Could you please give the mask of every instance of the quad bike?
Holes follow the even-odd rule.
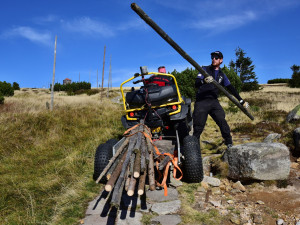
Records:
[[[123,99],[123,103],[125,114],[121,119],[124,128],[128,129],[138,124],[142,121],[145,125],[151,129],[152,139],[159,142],[161,140],[170,140],[175,149],[174,153],[178,159],[178,165],[182,168],[184,180],[191,182],[200,182],[203,178],[203,172],[202,161],[199,142],[194,136],[190,136],[189,133],[192,123],[191,108],[191,99],[183,97],[180,93],[176,79],[172,74],[152,72],[147,72],[147,67],[141,67],[141,74],[137,73],[131,78],[123,82],[120,87]],[[124,138],[119,141],[112,139],[103,144],[98,147],[95,155],[94,178],[96,180],[114,154],[116,148],[122,144]],[[129,92],[125,93],[123,86],[129,86],[131,81],[131,85],[142,84],[136,91],[133,86]],[[151,81],[157,76],[160,76],[162,81],[166,81],[165,86],[160,86],[156,83]],[[105,178],[100,181],[105,182]]]

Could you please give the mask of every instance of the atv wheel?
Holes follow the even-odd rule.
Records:
[[[106,143],[108,144],[112,147],[119,141],[116,139],[109,139]]]
[[[188,181],[189,182],[194,183],[201,182],[203,179],[203,170],[201,152],[199,143],[197,138],[193,136],[187,135],[183,140],[183,153],[184,157],[183,164],[183,173],[184,179]]]
[[[112,156],[112,146],[110,143],[107,143],[99,145],[96,151],[94,162],[94,170],[93,179],[96,180],[97,180],[99,176],[107,165]],[[100,181],[100,183],[104,183],[107,181],[106,177],[103,177]]]

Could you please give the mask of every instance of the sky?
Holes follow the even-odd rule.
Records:
[[[65,0],[61,1],[55,0],[11,0],[1,2],[0,25],[0,81],[17,82],[21,88],[48,88],[52,80],[54,64],[54,48],[55,38],[57,34],[57,41],[55,75],[55,82],[62,83],[65,78],[69,78],[74,82],[82,81],[91,82],[93,88],[97,86],[97,69],[98,71],[98,85],[102,85],[102,76],[104,52],[105,47],[104,82],[104,88],[108,85],[109,72],[111,71],[112,81],[112,86],[117,87],[124,81],[140,70],[140,66],[147,66],[149,71],[156,72],[159,66],[165,66],[170,73],[175,69],[180,72],[193,66],[184,59],[131,9],[130,4],[134,1],[120,0]],[[251,58],[255,67],[254,71],[260,84],[266,84],[268,80],[278,78],[291,78],[292,72],[290,68],[293,64],[300,65],[300,41],[299,16],[300,4],[299,0],[197,0],[136,0],[135,2],[188,54],[200,65],[207,65],[211,64],[210,53],[217,50],[221,51],[224,56],[223,64],[228,65],[231,59],[235,61],[235,50],[238,46],[245,51],[247,56]]]

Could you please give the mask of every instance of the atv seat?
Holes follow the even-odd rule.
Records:
[[[134,91],[126,93],[126,101],[129,105],[129,106],[134,108],[137,107],[142,107],[146,102],[151,103],[152,106],[157,106],[168,103],[178,101],[178,96],[177,92],[176,87],[175,85],[167,86],[161,86],[153,85],[147,86],[143,87],[139,90]],[[147,94],[148,91],[148,96]]]

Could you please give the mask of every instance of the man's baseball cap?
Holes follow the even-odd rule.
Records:
[[[215,51],[210,54],[212,55],[217,55],[222,59],[223,59],[223,55],[222,52],[218,51]]]

